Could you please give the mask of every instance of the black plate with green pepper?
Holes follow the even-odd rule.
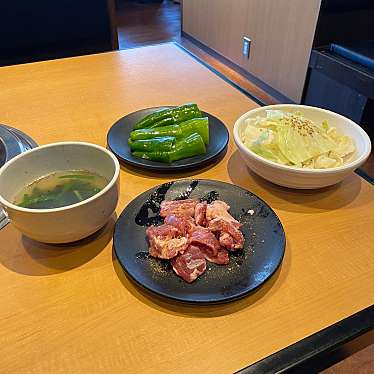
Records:
[[[109,148],[123,163],[149,170],[166,171],[178,171],[203,167],[218,160],[223,157],[227,148],[229,136],[227,129],[223,123],[213,115],[199,110],[196,104],[186,104],[179,107],[158,107],[144,109],[127,115],[116,122],[109,131],[107,138]]]

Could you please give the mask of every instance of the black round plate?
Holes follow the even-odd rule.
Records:
[[[218,160],[224,156],[227,146],[229,138],[229,134],[227,129],[223,123],[216,117],[206,112],[202,112],[203,116],[209,117],[210,140],[206,154],[184,159],[174,162],[170,165],[158,162],[151,161],[131,156],[131,151],[127,143],[130,133],[133,129],[135,123],[156,110],[164,109],[167,107],[155,107],[141,110],[127,115],[116,122],[110,129],[107,136],[107,143],[109,148],[117,157],[122,162],[137,167],[149,170],[166,172],[175,171],[187,170],[205,166]]]
[[[210,180],[180,180],[161,185],[143,193],[133,200],[122,212],[116,224],[114,234],[114,249],[119,262],[127,274],[137,283],[146,289],[164,297],[179,301],[191,303],[220,303],[232,301],[246,295],[264,283],[277,269],[283,258],[285,247],[285,234],[280,220],[271,208],[262,200],[250,192],[231,184]],[[155,259],[148,256],[148,246],[145,234],[146,227],[152,224],[158,224],[163,221],[158,215],[160,202],[165,199],[169,200],[193,198],[211,201],[217,199],[227,202],[231,206],[230,213],[242,223],[242,229],[245,239],[245,245],[242,251],[230,254],[230,261],[228,265],[223,266],[207,263],[207,271],[191,284],[186,283],[174,273],[168,261]]]

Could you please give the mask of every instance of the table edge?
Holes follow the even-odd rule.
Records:
[[[326,356],[335,350],[346,346],[355,339],[357,343],[362,345],[364,339],[357,341],[363,336],[374,329],[374,304],[332,325],[264,358],[238,371],[237,374],[282,373],[291,371],[304,372],[316,372],[326,368],[331,364]],[[351,355],[349,351],[339,357],[339,361]],[[368,344],[374,344],[374,335],[370,335]],[[318,367],[317,371],[314,370]]]

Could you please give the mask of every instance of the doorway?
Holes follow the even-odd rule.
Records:
[[[116,17],[118,32],[119,49],[126,49],[167,42],[176,41],[180,41],[181,23],[181,6],[179,1],[167,0],[117,0],[116,5]]]

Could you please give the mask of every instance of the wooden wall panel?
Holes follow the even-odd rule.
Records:
[[[248,12],[248,0],[237,0],[234,2],[231,0],[220,0],[216,1],[208,0],[186,0],[183,5],[183,30],[198,40],[239,65],[243,65],[243,59],[241,53],[242,40],[246,27]]]
[[[183,30],[187,33],[245,69],[275,89],[296,102],[300,102],[306,74],[309,58],[321,0],[235,0],[185,0],[183,8]],[[251,55],[249,61],[241,55],[243,35],[252,38]]]

